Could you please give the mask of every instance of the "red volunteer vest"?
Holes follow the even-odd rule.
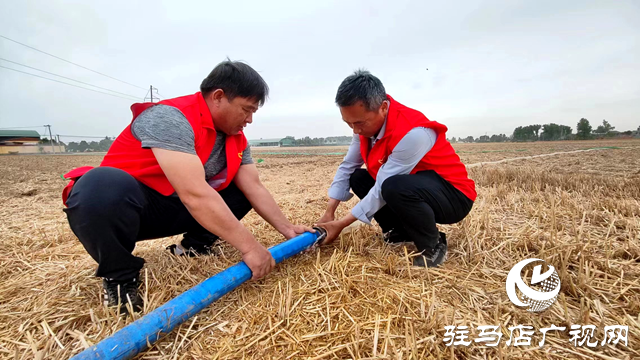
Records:
[[[431,128],[436,132],[437,138],[433,147],[412,170],[411,174],[426,170],[433,170],[474,202],[477,196],[474,180],[469,179],[466,168],[445,136],[447,130],[446,126],[434,121],[430,121],[427,117],[420,112],[405,106],[395,101],[391,96],[387,95],[390,104],[386,122],[385,135],[374,144],[373,148],[369,149],[370,139],[360,135],[361,153],[369,172],[375,180],[380,167],[385,163],[395,147],[406,134],[414,128],[419,127]]]
[[[159,165],[151,149],[144,149],[131,132],[131,124],[130,123],[115,140],[100,165],[122,169],[144,184],[166,196],[173,194],[175,191]],[[186,117],[193,129],[195,137],[195,150],[203,165],[208,159],[215,143],[216,133],[209,109],[202,95],[199,93],[162,101],[158,103],[137,103],[130,106],[133,116],[132,123],[145,109],[158,104],[172,106],[180,110]],[[224,183],[215,188],[218,192],[227,187],[236,175],[241,164],[242,154],[247,145],[247,140],[241,131],[238,135],[228,135],[225,141],[227,165],[227,177]],[[82,167],[73,170],[63,176],[71,181],[63,191],[62,197],[65,204],[75,180],[91,169],[93,167]]]

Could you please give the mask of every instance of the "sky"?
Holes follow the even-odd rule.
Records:
[[[510,135],[517,126],[553,122],[574,127],[582,116],[590,120],[594,128],[605,119],[619,130],[636,130],[640,125],[640,2],[634,0],[602,1],[410,1],[224,1],[3,1],[0,5],[0,35],[134,85],[131,86],[48,56],[0,37],[0,58],[118,92],[123,98],[93,92],[0,68],[0,128],[51,124],[53,134],[88,136],[116,136],[131,122],[130,104],[143,101],[150,84],[164,99],[198,92],[200,83],[216,64],[228,57],[248,63],[263,76],[271,88],[270,97],[244,132],[249,139],[295,136],[326,137],[352,134],[333,101],[340,82],[359,67],[367,69],[382,80],[387,91],[396,100],[449,127],[447,136],[463,137],[504,133]],[[1,60],[2,66],[86,87],[90,87]]]

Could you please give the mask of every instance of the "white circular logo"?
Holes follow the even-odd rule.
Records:
[[[509,299],[517,306],[524,307],[531,312],[540,312],[551,306],[556,300],[560,290],[560,280],[556,270],[553,266],[549,265],[547,272],[541,273],[542,265],[536,265],[533,269],[530,282],[531,286],[527,285],[523,279],[521,272],[525,266],[535,261],[545,262],[540,259],[530,258],[517,263],[510,271],[507,277],[506,284],[506,289]],[[521,293],[521,298],[516,294],[516,286]]]

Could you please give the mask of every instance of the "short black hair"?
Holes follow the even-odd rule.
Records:
[[[256,99],[261,107],[268,97],[269,87],[261,76],[255,70],[245,63],[237,61],[232,61],[228,59],[218,64],[202,82],[200,88],[201,92],[204,96],[218,89],[222,89],[229,100],[233,100],[233,98],[238,97]]]
[[[373,111],[377,109],[381,106],[382,102],[386,100],[386,91],[381,81],[369,72],[363,69],[357,69],[354,73],[343,80],[338,89],[335,100],[336,104],[340,107],[350,106],[361,100],[368,111]]]

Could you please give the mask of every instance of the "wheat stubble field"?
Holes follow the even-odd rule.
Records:
[[[406,359],[446,358],[451,359],[640,359],[640,140],[620,140],[454,145],[477,185],[479,196],[470,215],[459,224],[440,228],[449,235],[449,259],[441,269],[415,269],[408,266],[411,247],[383,245],[376,227],[360,226],[332,245],[289,259],[262,281],[246,283],[193,318],[137,358],[141,359],[342,359],[349,358]],[[59,176],[73,167],[99,164],[101,156],[64,156],[0,156],[0,357],[8,359],[66,359],[120,329],[132,320],[121,320],[101,305],[101,282],[93,276],[94,264],[68,227],[59,195],[66,182]],[[261,178],[292,222],[312,225],[324,211],[327,189],[347,147],[253,149]],[[180,240],[178,236],[139,243],[135,252],[147,260],[144,271],[147,312],[241,259],[233,248],[223,245],[215,256],[187,259],[172,257],[163,247]],[[540,258],[556,267],[563,285],[557,302],[542,314],[532,314],[511,304],[505,291],[505,279],[512,265],[526,258]],[[629,325],[628,344],[576,348],[569,340],[568,330],[572,324],[596,325],[595,340],[602,340],[604,325]],[[498,348],[474,343],[468,346],[444,346],[443,339],[447,325],[468,325],[473,340],[478,325],[500,325],[503,336]],[[530,346],[507,346],[509,326],[530,325],[537,330],[552,325],[568,327],[566,332],[548,332],[544,347],[537,347],[541,335],[536,331]],[[285,240],[252,211],[243,221],[262,243],[272,245]],[[594,150],[528,158],[537,155],[590,149]],[[339,208],[342,215],[355,203],[354,199]],[[524,158],[495,164],[478,164],[516,158]]]

